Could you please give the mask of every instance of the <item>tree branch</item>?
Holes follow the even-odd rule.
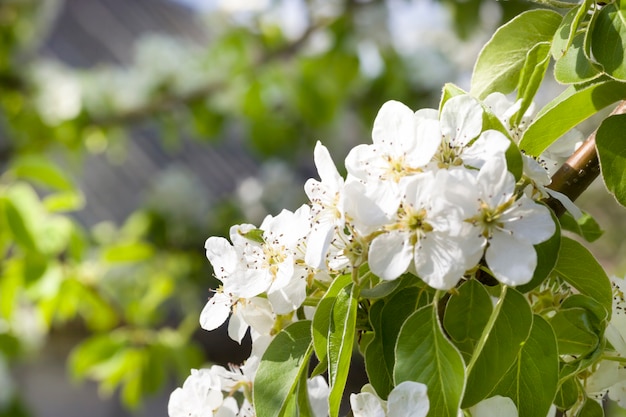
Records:
[[[560,168],[552,177],[552,181],[548,188],[561,193],[568,197],[573,201],[577,199],[591,184],[596,179],[600,173],[600,167],[595,145],[596,130],[594,131]],[[544,201],[555,213],[558,218],[566,211],[563,205],[553,197],[549,197]],[[622,114],[626,114],[626,101],[622,101],[613,111],[610,115]]]

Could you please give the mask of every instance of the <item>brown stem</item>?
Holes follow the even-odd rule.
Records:
[[[594,131],[560,168],[552,177],[552,181],[548,188],[561,193],[568,197],[573,201],[579,197],[591,184],[600,173],[600,167],[595,145],[596,130]],[[548,197],[544,202],[553,210],[558,218],[565,213],[565,207],[557,200],[552,197]],[[622,114],[626,113],[626,101],[622,101],[613,111],[610,115]]]

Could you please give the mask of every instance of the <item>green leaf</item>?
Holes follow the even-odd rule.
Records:
[[[626,10],[620,10],[617,3],[609,3],[601,9],[597,16],[591,35],[591,49],[594,57],[602,66],[605,73],[616,79],[626,81],[626,60],[623,53],[626,49]]]
[[[394,381],[396,385],[404,381],[414,381],[423,383],[427,385],[430,404],[429,416],[456,417],[464,386],[464,376],[465,372],[463,360],[459,352],[443,333],[437,315],[437,305],[430,305],[420,309],[412,314],[405,322],[402,327],[397,341],[395,354],[396,362],[394,369]]]
[[[340,290],[333,305],[330,317],[330,322],[328,334],[328,380],[330,389],[329,398],[329,413],[330,417],[337,417],[349,371],[356,330],[356,321],[358,301],[358,287],[354,285],[350,284]]]
[[[32,227],[23,214],[13,202],[8,198],[5,197],[0,200],[0,204],[2,205],[6,220],[16,242],[25,249],[32,251],[37,251],[37,245]]]
[[[546,416],[557,391],[559,371],[559,361],[556,338],[551,326],[541,316],[535,315],[530,333],[522,348],[518,353],[516,362],[498,384],[492,394],[506,396],[512,399],[517,406],[520,417]]]
[[[572,45],[567,51],[564,56],[557,60],[554,67],[554,76],[557,81],[564,84],[582,83],[593,79],[601,75],[602,71],[596,67],[596,65],[590,61],[585,53],[584,44],[585,32],[581,32],[574,37]]]
[[[426,291],[415,287],[409,287],[395,294],[386,301],[383,306],[375,309],[371,318],[371,323],[375,332],[373,340],[366,350],[366,368],[370,381],[381,398],[386,399],[393,386],[387,384],[392,382],[392,378],[395,361],[395,347],[399,332],[406,318],[429,300]]]
[[[563,237],[561,241],[561,246],[557,263],[553,271],[582,294],[589,296],[602,305],[609,314],[612,310],[612,289],[610,281],[606,273],[601,266],[589,251],[581,244],[569,238]]]
[[[93,368],[104,361],[117,355],[123,349],[125,341],[123,337],[118,333],[108,333],[106,334],[94,335],[82,342],[73,349],[70,355],[68,362],[72,377],[79,380],[85,378]]]
[[[253,383],[253,397],[257,417],[275,417],[284,409],[287,402],[294,393],[302,373],[308,370],[308,360],[312,352],[311,321],[306,320],[293,323],[276,335],[263,355]]]
[[[464,90],[452,83],[446,83],[443,88],[438,111],[440,115],[443,107],[448,100],[453,97],[468,94]]]
[[[366,288],[361,290],[361,297],[366,298],[371,300],[380,299],[390,295],[399,287],[400,287],[402,283],[401,279],[397,279],[389,281],[383,281],[371,288]]]
[[[589,324],[595,333],[600,334],[605,329],[608,322],[608,313],[604,307],[598,302],[589,296],[581,294],[572,294],[562,301],[560,307],[561,309],[582,308],[589,312]]]
[[[532,103],[535,96],[543,80],[550,61],[550,42],[541,42],[534,45],[528,52],[523,66],[521,71],[517,88],[517,99],[521,101],[520,109],[512,116],[511,121],[512,125],[517,125],[521,122],[522,118]]]
[[[538,9],[522,13],[498,29],[482,49],[475,65],[472,77],[470,93],[476,97],[483,98],[492,92],[498,91],[506,94],[514,90],[518,84],[520,73],[526,61],[527,53],[538,43],[551,41],[555,32],[562,20],[561,14],[545,9]]]
[[[65,191],[56,193],[46,196],[43,200],[44,207],[50,212],[67,212],[79,210],[83,208],[85,204],[85,199],[82,193],[78,191]]]
[[[555,315],[550,318],[550,323],[557,337],[559,354],[564,355],[585,356],[595,350],[599,342],[599,338],[595,333],[590,322],[589,312],[582,308],[570,308],[566,309],[560,309]]]
[[[621,205],[626,206],[626,142],[624,138],[624,133],[626,130],[626,114],[620,114],[611,116],[604,120],[598,129],[596,135],[596,146],[600,163],[603,180],[607,188],[615,197]]]
[[[352,282],[350,273],[338,277],[334,280],[324,296],[320,301],[314,314],[312,324],[312,336],[315,353],[318,359],[322,362],[326,359],[327,355],[328,336],[329,332],[331,312],[337,296],[341,290]]]
[[[584,403],[582,407],[576,413],[573,417],[605,417],[604,411],[602,407],[599,403],[592,399],[586,398]]]
[[[551,50],[552,57],[556,60],[558,60],[564,56],[570,47],[581,23],[587,15],[587,11],[591,4],[591,0],[585,0],[578,8],[574,8],[565,15],[561,24],[557,30],[553,39]]]
[[[490,331],[486,328],[481,338],[485,338],[484,345],[481,351],[473,354],[478,354],[467,378],[467,385],[462,405],[464,409],[475,404],[487,397],[517,358],[519,351],[529,334],[533,320],[533,315],[529,304],[525,297],[512,288],[508,288],[505,297],[498,302],[501,303],[499,314],[497,311],[498,305],[493,314],[498,314]]]
[[[467,362],[471,356],[478,341],[479,340],[493,310],[491,298],[489,294],[480,282],[476,280],[469,280],[464,283],[457,289],[457,293],[451,295],[447,303],[443,321],[444,328]]]
[[[11,170],[16,177],[32,180],[42,185],[63,191],[71,191],[75,188],[72,182],[66,174],[62,171],[46,157],[42,155],[29,155],[18,158],[12,165]]]
[[[599,238],[604,232],[594,218],[589,214],[583,211],[583,216],[579,219],[575,219],[569,212],[565,212],[559,219],[561,227],[582,237],[588,242],[593,242]]]
[[[554,213],[550,210],[550,213],[556,226],[556,230],[552,237],[546,241],[534,246],[537,256],[537,265],[533,274],[532,280],[523,285],[516,287],[517,290],[523,293],[529,292],[539,286],[550,274],[556,264],[558,255],[560,248],[561,232],[559,223]]]
[[[569,409],[573,407],[578,400],[579,396],[579,392],[575,377],[572,377],[565,380],[561,385],[558,390],[554,400],[554,404],[561,409]]]
[[[377,301],[371,307],[369,313],[370,324],[374,330],[374,336],[365,349],[364,358],[368,379],[380,398],[386,399],[389,393],[393,388],[393,367],[389,368],[388,363],[390,362],[384,355],[384,346],[383,348],[384,339],[382,321],[382,314],[385,303],[381,301]],[[393,355],[391,363],[395,363],[395,357]]]
[[[626,83],[622,83],[603,77],[583,85],[572,85],[542,109],[523,134],[519,144],[520,149],[530,156],[538,156],[555,141],[578,124],[607,106],[626,97]]]
[[[154,252],[153,246],[147,243],[139,242],[130,242],[128,243],[121,243],[104,249],[102,258],[107,262],[113,263],[136,262],[143,261],[153,256]]]

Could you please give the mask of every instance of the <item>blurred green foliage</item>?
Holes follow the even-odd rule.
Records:
[[[70,164],[57,162],[83,158],[91,153],[113,152],[132,139],[130,128],[143,124],[157,125],[167,142],[189,134],[201,140],[221,141],[232,128],[260,160],[279,157],[293,167],[309,156],[316,140],[322,139],[327,146],[341,150],[368,139],[371,122],[382,102],[394,98],[417,108],[437,103],[440,85],[423,83],[424,75],[455,74],[454,64],[441,57],[440,66],[394,48],[388,14],[390,1],[335,1],[333,13],[319,13],[319,2],[306,2],[308,22],[298,36],[288,36],[280,25],[262,20],[263,9],[242,23],[219,10],[206,17],[206,42],[200,44],[165,35],[151,39],[128,69],[113,66],[78,69],[42,56],[39,51],[48,26],[63,3],[57,1],[11,0],[0,2],[0,215],[0,355],[11,362],[40,348],[49,330],[77,324],[85,336],[68,361],[73,378],[98,380],[105,395],[120,389],[122,401],[129,407],[138,407],[145,396],[156,392],[172,374],[181,380],[193,368],[208,360],[193,337],[210,278],[209,266],[197,241],[213,234],[226,235],[225,225],[248,220],[234,197],[215,203],[199,227],[186,227],[159,211],[142,206],[123,224],[81,225],[72,214],[83,209],[86,199],[74,180],[77,174]],[[442,0],[452,17],[453,26],[461,38],[467,38],[483,24],[479,13],[485,6],[505,21],[530,4],[516,1]],[[16,396],[0,406],[0,415],[15,416],[27,413]],[[373,54],[379,68],[368,73],[358,49],[365,45]],[[168,50],[173,56],[158,56]]]

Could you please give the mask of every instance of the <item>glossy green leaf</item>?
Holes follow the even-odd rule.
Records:
[[[50,159],[42,155],[28,155],[17,159],[12,165],[11,170],[16,177],[31,180],[54,189],[65,191],[71,191],[75,188],[69,177],[57,166],[50,161]]]
[[[602,305],[609,313],[612,309],[612,289],[610,281],[606,273],[601,266],[589,251],[581,244],[569,238],[563,237],[561,241],[561,247],[556,267],[553,271],[582,294],[586,295],[592,298]]]
[[[614,78],[624,81],[626,81],[626,60],[624,54],[626,50],[626,10],[620,10],[618,3],[609,3],[603,7],[598,14],[591,35],[591,48],[594,58],[602,65],[604,72]]]
[[[569,212],[565,212],[559,219],[561,227],[582,237],[588,242],[593,242],[603,235],[604,232],[594,218],[589,214],[583,211],[583,216],[579,219],[575,219]]]
[[[626,130],[626,114],[620,114],[611,116],[604,120],[598,129],[596,135],[596,146],[600,163],[603,180],[607,188],[615,197],[621,205],[626,206],[626,139],[623,134]]]
[[[414,287],[409,287],[395,294],[386,301],[382,307],[377,307],[373,312],[374,316],[371,316],[371,323],[375,333],[371,345],[366,351],[366,368],[372,384],[381,398],[386,399],[393,386],[391,385],[395,359],[395,347],[399,332],[406,318],[430,300],[424,290]]]
[[[542,109],[523,134],[519,144],[520,149],[529,155],[538,156],[555,141],[578,124],[607,106],[626,97],[626,83],[622,83],[603,77],[581,85],[572,85]]]
[[[330,417],[337,417],[338,415],[343,393],[349,372],[356,330],[356,321],[358,301],[358,287],[351,284],[340,290],[333,305],[331,313],[328,334],[328,346],[327,350],[328,364],[328,380],[330,389],[329,398],[329,413]]]
[[[530,333],[522,348],[518,353],[516,361],[499,383],[492,394],[506,396],[512,399],[517,406],[520,417],[546,416],[558,389],[559,361],[556,339],[551,326],[540,316],[535,316]]]
[[[467,377],[467,385],[462,405],[465,408],[472,406],[488,396],[517,358],[518,353],[529,334],[533,320],[533,315],[529,304],[525,297],[513,288],[508,288],[504,299],[498,300],[501,304],[499,312],[492,328],[487,334],[483,334],[480,338],[485,338],[484,345]]]
[[[293,323],[276,335],[263,355],[254,379],[253,394],[256,413],[257,417],[276,417],[285,407],[290,397],[293,397],[302,373],[308,371],[308,360],[312,352],[311,321],[304,320]]]
[[[402,283],[401,279],[396,279],[389,281],[383,281],[372,287],[361,290],[361,297],[366,298],[372,300],[383,298],[393,293],[396,289],[400,287]]]
[[[371,306],[369,313],[369,317],[370,323],[374,331],[374,336],[365,350],[364,357],[365,366],[369,382],[374,388],[380,398],[386,399],[389,393],[393,388],[393,367],[389,368],[387,364],[389,360],[385,358],[383,345],[384,341],[382,322],[382,312],[385,305],[383,301],[378,301]],[[395,353],[390,363],[395,363]]]
[[[607,311],[602,304],[587,295],[579,294],[572,294],[562,301],[560,308],[562,309],[581,308],[590,313],[589,317],[589,326],[595,332],[599,334],[605,329],[608,321],[609,315]]]
[[[564,84],[571,84],[589,81],[601,75],[602,71],[593,63],[587,57],[584,50],[584,44],[585,32],[581,32],[574,37],[572,45],[562,57],[556,61],[554,68],[554,76],[557,81]]]
[[[402,327],[396,345],[396,363],[394,369],[394,381],[396,385],[404,381],[417,381],[427,385],[430,408],[429,416],[456,417],[459,405],[464,388],[464,378],[465,372],[463,360],[459,352],[443,333],[437,315],[437,309],[435,305],[430,305],[420,309],[412,314],[405,322]]]
[[[557,338],[559,354],[564,355],[584,356],[595,350],[599,342],[599,338],[595,333],[590,322],[589,312],[582,308],[569,308],[567,309],[560,309],[555,315],[550,318],[550,323],[553,328]]]
[[[518,125],[521,121],[524,115],[533,102],[533,100],[543,80],[550,61],[550,42],[539,42],[532,47],[527,53],[525,61],[521,70],[517,90],[517,99],[521,100],[520,105],[520,109],[512,116],[511,121],[513,125]]]
[[[522,13],[498,29],[482,49],[475,65],[472,77],[470,93],[476,97],[483,98],[492,92],[498,91],[506,94],[514,90],[518,83],[519,76],[526,60],[527,53],[538,43],[551,41],[556,30],[562,21],[562,17],[558,13],[545,9],[539,9]]]
[[[330,323],[331,312],[337,296],[341,290],[352,282],[351,274],[345,274],[336,278],[326,292],[324,296],[320,301],[314,314],[312,324],[312,335],[315,354],[321,362],[326,361],[327,353],[328,338]]]
[[[592,399],[587,398],[584,403],[582,407],[574,414],[574,417],[605,417],[604,411],[601,405],[596,401]]]
[[[443,321],[443,326],[452,341],[462,354],[467,362],[471,356],[477,343],[481,336],[484,328],[488,321],[493,309],[491,297],[481,283],[473,279],[462,284],[457,290],[457,292],[451,295],[447,303]]]
[[[570,47],[573,41],[581,22],[583,21],[592,2],[591,0],[585,0],[580,6],[571,10],[565,15],[561,24],[557,30],[553,39],[551,50],[552,57],[556,60],[558,60],[564,56]]]
[[[554,403],[556,406],[562,409],[569,409],[575,405],[579,398],[579,394],[578,385],[574,377],[565,380],[560,386],[555,396]]]

